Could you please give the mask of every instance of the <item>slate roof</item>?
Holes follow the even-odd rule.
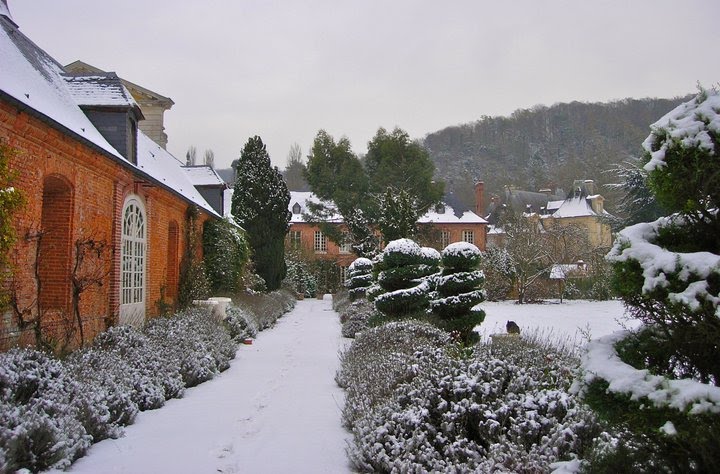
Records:
[[[118,76],[114,72],[109,73],[88,75],[64,74],[68,89],[78,105],[85,106],[114,107],[128,109],[135,109],[141,118],[142,116],[139,106],[124,85]]]
[[[2,68],[0,75],[0,98],[43,121],[50,126],[98,151],[114,162],[130,170],[139,177],[159,185],[184,200],[197,205],[210,214],[220,217],[197,191],[181,169],[181,163],[142,133],[138,131],[138,166],[133,165],[107,142],[81,109],[70,90],[65,72],[59,63],[20,32],[16,24],[0,9],[0,64]],[[106,95],[97,102],[107,101]]]
[[[226,183],[212,167],[208,165],[197,165],[195,166],[183,166],[182,168],[189,180],[196,186],[215,186],[224,188],[228,187]]]

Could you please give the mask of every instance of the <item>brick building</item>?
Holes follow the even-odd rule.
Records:
[[[192,185],[178,160],[138,129],[143,113],[125,86],[114,73],[69,74],[54,59],[24,36],[12,19],[3,0],[0,5],[0,140],[19,152],[9,165],[18,174],[13,185],[24,193],[27,203],[14,217],[17,240],[9,256],[14,265],[12,275],[2,281],[3,288],[13,297],[11,307],[0,312],[0,349],[15,344],[32,344],[42,341],[69,348],[87,342],[111,324],[138,324],[159,313],[159,302],[174,303],[178,290],[180,262],[187,245],[185,236],[193,213],[197,225],[219,216]]]
[[[436,206],[418,219],[419,239],[421,244],[431,246],[441,250],[451,243],[462,241],[471,242],[483,251],[485,248],[487,222],[474,211],[482,209],[483,183],[476,185],[476,203],[475,210],[465,209],[449,195],[444,202]],[[340,279],[344,279],[348,267],[357,257],[353,252],[350,244],[339,245],[328,239],[317,224],[307,221],[304,215],[308,214],[308,202],[319,203],[318,199],[313,193],[292,191],[288,210],[292,213],[288,235],[288,245],[292,248],[301,249],[304,254],[310,258],[332,260],[337,264],[340,270]],[[347,231],[341,215],[328,216],[324,222],[337,225],[342,232]]]

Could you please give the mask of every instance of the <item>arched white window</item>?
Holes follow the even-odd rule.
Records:
[[[120,324],[127,324],[140,327],[145,320],[145,279],[147,242],[146,237],[146,216],[143,204],[137,197],[131,196],[126,201],[123,207],[122,218],[121,245],[121,269]]]

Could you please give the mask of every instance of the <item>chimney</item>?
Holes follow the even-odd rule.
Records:
[[[480,181],[475,184],[475,212],[479,217],[484,217],[484,183],[483,181]]]
[[[595,194],[594,184],[594,180],[588,179],[583,182],[586,192],[588,196],[591,196]]]

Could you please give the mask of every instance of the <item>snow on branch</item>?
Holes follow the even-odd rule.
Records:
[[[720,413],[720,387],[687,379],[676,380],[652,374],[647,370],[639,370],[623,362],[615,351],[615,344],[629,336],[630,331],[619,331],[588,343],[587,352],[583,357],[581,364],[583,372],[583,383],[588,384],[599,378],[608,382],[608,392],[627,395],[635,401],[649,400],[654,406],[660,408],[667,407],[683,411],[690,407],[689,414],[694,415],[705,413]],[[573,390],[581,390],[581,386],[576,383]]]

